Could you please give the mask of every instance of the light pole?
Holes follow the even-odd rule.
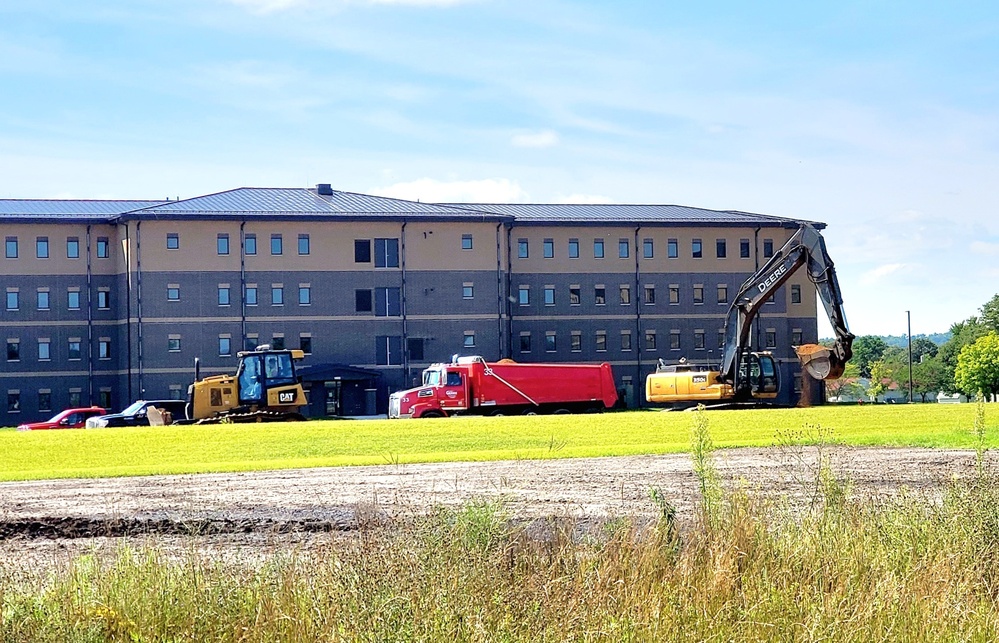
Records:
[[[913,385],[912,362],[911,324],[911,311],[906,310],[907,318],[907,337],[908,359],[908,368],[909,388],[908,401],[911,405],[913,401]]]

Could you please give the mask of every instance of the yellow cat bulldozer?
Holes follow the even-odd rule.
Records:
[[[201,379],[199,361],[195,359],[195,380],[189,387],[188,421],[199,424],[230,422],[239,423],[248,422],[297,421],[305,420],[299,409],[307,403],[303,388],[296,375],[295,363],[304,358],[304,351],[298,350],[272,349],[270,345],[262,345],[253,350],[238,353],[238,367],[235,375],[215,375]]]

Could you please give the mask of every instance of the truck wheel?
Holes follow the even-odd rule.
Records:
[[[559,408],[552,413],[555,415],[562,415],[569,414],[572,412],[568,409],[564,408]]]
[[[537,411],[533,409],[527,409],[523,411],[522,415],[528,416],[532,416],[539,415]]]
[[[502,417],[506,415],[506,413],[505,412],[501,410],[497,410],[490,413],[489,412],[489,416],[496,417]]]
[[[439,411],[428,411],[421,415],[421,418],[439,418],[444,417],[443,413]]]

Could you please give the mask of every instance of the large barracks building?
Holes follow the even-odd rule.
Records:
[[[0,365],[0,427],[40,419],[66,407],[94,404],[117,410],[137,399],[185,398],[197,356],[203,374],[234,372],[237,352],[260,344],[301,349],[307,353],[300,372],[309,395],[309,416],[384,413],[388,392],[412,385],[426,365],[460,354],[525,361],[611,362],[624,405],[642,406],[644,378],[660,361],[717,362],[726,313],[741,284],[798,228],[799,220],[735,211],[718,211],[671,205],[431,204],[343,192],[323,183],[313,188],[243,188],[179,201],[0,200],[0,216],[5,244],[2,273],[4,353]],[[799,367],[791,345],[817,341],[815,290],[802,270],[767,303],[754,323],[754,348],[773,350],[781,365],[783,402],[798,395]]]

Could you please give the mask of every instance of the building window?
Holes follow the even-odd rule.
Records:
[[[790,287],[790,296],[792,304],[801,304],[801,286],[797,284],[792,284]]]
[[[413,361],[422,361],[425,359],[424,354],[424,344],[425,346],[424,338],[407,338],[407,348],[409,359]]]
[[[309,255],[310,253],[310,236],[307,234],[298,234],[298,254],[302,256]]]
[[[360,290],[355,290],[355,312],[372,312],[373,308],[372,291],[368,289],[364,289]]]
[[[763,254],[765,258],[771,258],[774,254],[774,245],[772,239],[764,239],[763,246]]]
[[[654,257],[654,242],[652,238],[647,238],[643,240],[643,258],[650,259]]]
[[[107,237],[98,237],[96,244],[96,252],[97,258],[109,258],[110,245],[109,241]]]
[[[375,316],[391,316],[389,317],[401,316],[401,289],[398,287],[381,287],[375,289],[374,312]]]
[[[655,286],[650,284],[644,287],[644,303],[647,305],[654,305],[656,302]]]
[[[630,305],[631,298],[630,295],[630,285],[622,284],[619,289],[619,296],[621,305]]]
[[[67,257],[73,259],[79,258],[80,254],[80,247],[79,238],[75,237],[68,237],[66,249]]]
[[[672,238],[668,239],[667,246],[667,256],[671,259],[678,258],[679,254],[678,247],[678,239]]]
[[[51,401],[51,390],[40,390],[38,393],[38,410],[41,412],[51,412],[52,408]]]
[[[6,309],[10,311],[19,310],[19,292],[15,290],[8,290],[6,294]]]
[[[167,249],[174,250],[179,249],[179,233],[168,233],[166,237],[166,245]]]
[[[692,258],[702,258],[703,254],[702,239],[693,239],[692,242]]]
[[[371,244],[370,240],[354,240],[354,249],[355,263],[371,263]]]
[[[462,290],[462,298],[467,300],[474,299],[474,283],[468,282],[463,283]]]
[[[375,338],[375,364],[382,366],[397,366],[402,363],[402,338],[397,335],[380,335]]]
[[[38,290],[37,293],[37,306],[38,310],[49,310],[50,306],[50,294],[48,290]]]
[[[270,254],[273,256],[278,256],[283,255],[283,238],[282,234],[272,234],[270,241]]]
[[[726,239],[716,239],[716,258],[726,258],[727,254],[727,243]]]
[[[221,256],[230,255],[229,235],[225,233],[218,233],[217,236],[217,254]]]
[[[606,288],[602,285],[596,285],[594,291],[594,303],[599,306],[603,306],[606,302]]]
[[[257,287],[248,285],[246,288],[245,301],[246,305],[251,306],[255,306],[258,304]]]
[[[311,305],[311,287],[306,285],[300,285],[298,291],[298,298],[300,306],[307,306]]]
[[[168,337],[168,352],[179,352],[181,349],[181,339],[179,335]]]
[[[462,250],[473,250],[473,234],[462,234],[461,246]]]
[[[244,342],[244,350],[250,351],[255,350],[259,343],[259,339],[257,334],[250,333],[245,336]]]
[[[14,237],[8,236],[6,239],[6,245],[5,254],[6,258],[10,259],[14,259],[18,258],[18,239],[15,235]]]
[[[670,330],[670,348],[673,350],[680,350],[681,346],[680,335],[680,330]]]
[[[463,337],[463,348],[471,348],[475,347],[475,331],[465,331]]]
[[[693,288],[693,304],[704,304],[704,290],[703,285],[695,285]]]
[[[524,306],[529,305],[530,301],[530,290],[529,286],[521,285],[518,290],[518,301],[519,305]]]
[[[530,332],[522,332],[519,337],[519,341],[520,351],[525,353],[531,351],[531,336]]]
[[[81,406],[81,391],[77,389],[71,389],[69,393],[69,407],[77,407]],[[112,408],[108,405],[103,407],[103,408],[107,409]]]
[[[218,305],[223,306],[229,306],[231,302],[230,301],[230,290],[229,286],[225,285],[225,286],[220,285],[218,288],[217,295]]]
[[[99,392],[99,405],[103,408],[108,409],[112,408],[112,392],[108,389],[101,389]]]
[[[49,338],[42,338],[38,340],[38,361],[47,361],[51,359],[51,346]]]
[[[766,348],[776,348],[776,329],[772,328],[768,328],[765,332],[765,344]]]
[[[620,339],[621,351],[632,351],[632,336],[630,331],[621,331]]]
[[[803,334],[801,329],[792,329],[791,338],[791,342],[793,346],[800,346],[803,342]]]
[[[750,258],[750,239],[740,239],[740,258]]]
[[[719,284],[717,287],[717,304],[726,304],[728,301],[728,290],[727,285]]]
[[[399,267],[399,243],[397,238],[377,238],[374,240],[375,256],[375,268],[395,268]]]
[[[572,259],[579,258],[579,243],[578,239],[570,239],[568,243],[568,257]]]
[[[679,291],[680,293],[679,285],[671,284],[668,289],[669,297],[669,304],[674,305],[679,305]]]
[[[702,330],[694,330],[694,350],[705,350],[705,332]]]
[[[555,331],[546,331],[545,342],[545,351],[551,353],[556,352],[557,346],[556,339],[556,335]]]
[[[554,242],[552,238],[547,238],[543,240],[543,258],[554,258]]]
[[[12,339],[8,339],[6,344],[7,350],[7,361],[12,362],[20,360],[20,349],[19,339],[14,338]]]
[[[81,339],[77,338],[71,338],[68,342],[68,360],[79,360],[82,358],[81,343]]]
[[[97,306],[99,310],[110,310],[110,291],[106,290],[98,290],[97,295]]]
[[[172,285],[167,287],[167,301],[180,301],[179,289],[179,285]]]
[[[657,336],[655,330],[646,330],[644,334],[645,342],[645,351],[655,351],[657,347]]]
[[[36,258],[43,259],[49,258],[49,242],[48,237],[36,237]]]
[[[619,258],[628,258],[630,255],[630,244],[628,239],[619,239]]]
[[[272,336],[271,345],[273,349],[278,350],[285,350],[285,339],[283,334],[277,334]]]
[[[283,306],[284,302],[283,294],[283,285],[272,285],[271,292],[272,306]]]
[[[81,298],[79,290],[72,290],[68,292],[68,308],[71,310],[79,310],[81,306]]]
[[[111,357],[111,343],[109,338],[101,338],[98,342],[98,359],[105,360],[109,360]]]
[[[219,356],[230,356],[232,348],[231,347],[231,337],[225,336],[220,336],[218,339],[218,352]]]
[[[9,413],[20,413],[20,391],[8,391],[8,400],[7,409]]]
[[[595,350],[598,352],[606,352],[607,348],[607,338],[606,331],[598,330],[600,331],[596,331],[595,338]]]
[[[604,239],[594,239],[593,246],[593,254],[594,258],[602,259],[605,255],[604,244]]]
[[[529,257],[529,244],[528,239],[522,238],[518,240],[518,258],[525,259]]]
[[[577,306],[581,304],[581,289],[579,285],[572,285],[569,289],[569,302],[571,306]]]
[[[552,285],[546,285],[544,289],[544,305],[549,306],[555,306],[555,287]]]
[[[300,338],[299,348],[306,354],[312,354],[313,350],[312,339],[311,335],[301,335]],[[412,346],[412,342],[417,341],[417,340],[410,338],[410,355],[413,356]],[[419,340],[421,348],[422,348],[422,340]],[[422,359],[422,349],[419,358]]]
[[[244,251],[245,255],[257,255],[257,241],[256,234],[250,233],[245,235],[244,240]]]

